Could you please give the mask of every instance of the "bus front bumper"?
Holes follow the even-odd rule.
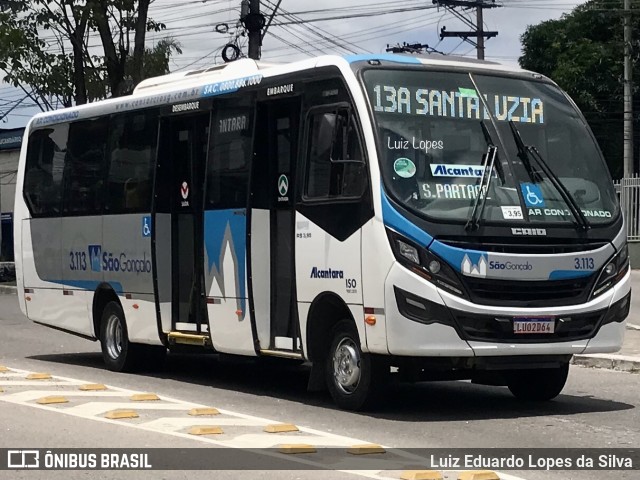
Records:
[[[630,273],[608,291],[587,303],[569,306],[542,308],[519,308],[478,305],[442,290],[396,263],[388,275],[385,290],[385,319],[388,351],[391,355],[425,357],[472,357],[546,355],[569,355],[587,353],[611,353],[619,350],[622,345],[630,301]],[[518,318],[551,318],[555,320],[554,333],[514,334],[513,320]]]

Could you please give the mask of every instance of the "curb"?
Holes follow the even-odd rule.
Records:
[[[606,369],[632,373],[640,373],[640,357],[608,354],[584,354],[582,355],[574,355],[571,362],[573,365],[577,365],[585,367]]]
[[[8,285],[0,285],[0,294],[17,294],[17,288],[16,286]]]

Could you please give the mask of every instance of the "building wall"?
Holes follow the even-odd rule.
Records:
[[[640,242],[629,242],[629,249],[630,265],[632,269],[640,269]]]
[[[13,212],[14,207],[15,187],[20,150],[9,150],[7,151],[0,151],[0,212],[4,213]]]
[[[24,128],[16,128],[12,129],[0,129],[0,261],[13,261],[13,216],[15,193],[15,188],[20,150],[24,133]]]

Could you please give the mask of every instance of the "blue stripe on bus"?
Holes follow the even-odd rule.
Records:
[[[556,270],[549,273],[549,280],[558,280],[579,278],[589,276],[594,273],[594,271],[588,270],[584,271],[572,270]]]
[[[398,63],[421,64],[422,63],[418,59],[414,57],[394,54],[388,54],[366,54],[348,55],[344,57],[349,63],[355,63],[353,62],[372,60],[377,60],[393,62]]]
[[[457,271],[461,273],[463,259],[467,256],[472,265],[477,265],[483,255],[488,262],[489,253],[484,251],[470,250],[462,249],[446,245],[436,240],[434,240],[429,249],[435,254],[444,260]],[[562,270],[550,271],[548,278],[550,280],[555,280],[572,279],[584,277],[591,275],[594,271]],[[498,256],[504,258],[508,258],[508,256]]]
[[[410,221],[397,211],[390,203],[384,191],[381,188],[382,207],[383,221],[385,225],[396,231],[421,246],[427,247],[433,239],[430,235]]]
[[[446,245],[441,242],[434,240],[428,249],[447,262],[452,267],[457,271],[460,272],[465,255],[468,256],[472,264],[477,264],[483,256],[487,259],[487,252],[482,251],[462,249]]]

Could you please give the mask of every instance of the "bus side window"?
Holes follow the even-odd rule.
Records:
[[[345,108],[336,111],[314,113],[309,117],[308,128],[308,136],[306,182],[305,197],[311,199],[316,199],[340,197],[358,197],[362,195],[366,187],[366,171],[362,153],[362,149],[353,118]]]
[[[35,217],[41,217],[57,215],[61,212],[62,183],[64,164],[69,126],[68,124],[61,124],[48,128],[36,131],[30,136],[28,149],[23,192],[31,213]]]
[[[251,98],[240,98],[233,100],[220,100],[216,103],[211,131],[207,173],[206,194],[206,209],[244,208],[248,205],[249,166],[252,154],[253,110],[253,102]]]
[[[138,213],[149,212],[151,208],[151,188],[157,139],[158,118],[156,112],[131,112],[111,117],[107,162],[107,173],[106,203],[105,208],[108,213]]]
[[[65,159],[64,176],[63,213],[91,215],[98,215],[102,213],[102,198],[104,170],[104,158],[106,137],[108,122],[107,118],[77,122],[70,125],[67,153]]]

